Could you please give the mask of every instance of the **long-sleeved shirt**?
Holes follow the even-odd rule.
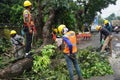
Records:
[[[20,45],[24,43],[24,38],[21,36],[16,34],[13,38],[12,36],[10,40],[13,46],[22,46]]]
[[[110,32],[112,32],[112,26],[108,24],[108,25],[103,26]]]
[[[72,45],[70,41],[67,37],[63,36],[63,41],[65,41],[69,48],[70,52],[71,54],[72,52]]]
[[[107,36],[111,35],[110,30],[109,32],[106,28],[102,27],[100,31],[100,43],[102,40],[102,35],[104,35],[104,39],[106,39]]]

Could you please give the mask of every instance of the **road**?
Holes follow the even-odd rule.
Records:
[[[78,49],[82,49],[86,48],[90,46],[95,47],[99,47],[100,43],[99,45],[99,34],[97,33],[93,33],[91,38],[87,40],[85,40],[81,39],[78,45]]]
[[[100,77],[93,77],[89,80],[120,80],[120,32],[119,34],[113,33],[112,33],[114,37],[112,41],[112,55],[113,56],[109,57],[109,61],[114,72],[114,74],[112,75],[107,75],[102,77],[98,76]],[[91,36],[93,37],[89,40],[80,40],[80,44],[79,42],[78,47],[80,49],[83,49],[89,46],[95,47],[99,47],[100,44],[99,39],[99,34],[97,33],[95,33]]]

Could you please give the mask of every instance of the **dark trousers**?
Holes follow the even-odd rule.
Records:
[[[33,34],[31,33],[29,33],[28,29],[25,25],[25,29],[24,30],[26,35],[26,39],[25,43],[26,41],[25,46],[26,44],[25,48],[25,52],[28,53],[31,49],[32,37]]]

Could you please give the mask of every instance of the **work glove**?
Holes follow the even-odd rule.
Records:
[[[104,43],[104,39],[102,39],[100,43],[101,43],[102,46]]]

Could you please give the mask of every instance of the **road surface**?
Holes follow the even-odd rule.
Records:
[[[113,56],[109,57],[109,61],[114,72],[114,74],[112,75],[100,76],[102,77],[98,76],[100,77],[93,77],[90,79],[88,80],[120,80],[120,32],[119,34],[113,33],[112,33],[114,37],[112,41],[112,55]],[[99,34],[100,33],[95,33],[91,36],[93,37],[89,40],[82,40],[81,38],[79,45],[78,43],[78,48],[81,49],[82,49],[86,48],[90,46],[95,47],[100,47]]]

